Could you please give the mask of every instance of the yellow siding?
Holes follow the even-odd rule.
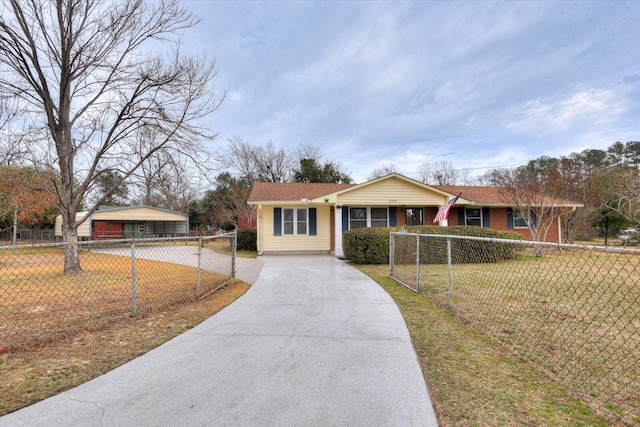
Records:
[[[437,206],[446,203],[447,199],[443,195],[430,191],[425,188],[397,178],[390,178],[352,191],[348,191],[338,196],[338,204],[347,205],[382,206],[427,206],[432,205]]]
[[[134,208],[132,209],[124,209],[101,211],[97,211],[93,214],[92,219],[97,220],[126,221],[126,222],[143,221],[186,221],[186,217],[180,214],[161,210],[146,208]]]
[[[297,252],[310,251],[315,252],[324,251],[329,252],[331,249],[330,210],[330,206],[312,206],[306,205],[294,206],[297,208],[304,208],[315,207],[317,210],[317,236],[301,235],[287,236],[289,235],[274,236],[274,208],[277,206],[269,205],[263,205],[258,213],[259,229],[259,250],[261,253],[282,252]]]
[[[78,228],[78,237],[90,237],[90,219],[86,219]],[[62,215],[57,215],[55,222],[55,236],[62,236]],[[81,220],[87,212],[77,212],[76,215],[76,221]]]

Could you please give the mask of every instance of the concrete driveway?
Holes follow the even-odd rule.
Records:
[[[98,378],[59,395],[0,418],[0,426],[435,426],[436,420],[422,374],[402,316],[391,298],[374,282],[357,270],[331,256],[289,257],[260,257],[264,265],[257,281],[244,296],[203,323],[152,351]]]

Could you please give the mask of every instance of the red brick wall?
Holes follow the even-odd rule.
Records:
[[[490,228],[497,230],[510,231],[516,232],[522,234],[525,240],[531,240],[531,234],[527,228],[515,228],[509,229],[507,226],[507,208],[490,208]],[[433,220],[437,214],[438,208],[434,207],[424,207],[424,225],[434,225]],[[449,211],[448,226],[458,226],[459,210],[464,207],[454,207]],[[547,237],[547,241],[552,242],[558,242],[558,233],[557,222],[554,222],[550,229]],[[335,220],[334,209],[332,206],[330,215],[331,221],[331,250],[335,250],[335,226],[334,222]],[[396,206],[397,220],[397,224],[399,227],[406,225],[406,218],[404,209]],[[394,207],[389,208],[394,210]]]
[[[424,210],[424,217],[425,225],[433,225],[433,221],[438,211],[438,208],[434,207],[425,207]]]
[[[397,226],[401,226],[399,227],[406,225],[406,217],[405,210],[401,208],[395,208],[396,210],[397,222]]]
[[[490,228],[497,230],[510,231],[516,232],[522,234],[525,240],[531,240],[531,232],[526,228],[513,228],[509,229],[507,226],[507,208],[490,208]],[[448,224],[450,226],[454,226],[458,225],[459,211],[461,209],[465,209],[462,207],[454,207],[449,211]],[[552,242],[559,242],[558,235],[557,219],[551,227],[547,236],[547,241]],[[425,210],[425,225],[430,225],[437,214],[437,208],[427,207]]]

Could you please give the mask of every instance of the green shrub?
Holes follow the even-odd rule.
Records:
[[[454,226],[450,227],[428,226],[401,227],[408,233],[420,233],[420,262],[434,264],[447,263],[447,253],[446,240],[442,238],[430,237],[425,235],[439,235],[466,236],[516,240],[522,240],[522,235],[518,233],[474,226]],[[346,259],[357,264],[384,264],[389,262],[389,236],[391,231],[400,231],[398,227],[386,228],[362,228],[344,232],[343,247]],[[521,249],[521,245],[502,242],[492,242],[458,239],[452,238],[451,243],[451,254],[453,263],[480,263],[497,262],[514,258]],[[396,264],[410,264],[415,263],[416,255],[415,239],[413,244],[396,240],[395,260]]]
[[[390,228],[360,228],[345,232],[343,236],[343,248],[346,259],[358,264],[384,264],[389,262],[389,250]]]
[[[245,229],[237,229],[237,250],[257,251],[257,230],[254,228],[249,228]]]

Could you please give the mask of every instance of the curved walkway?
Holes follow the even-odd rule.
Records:
[[[436,420],[418,362],[402,317],[394,302],[376,283],[357,270],[330,256],[292,257],[259,257],[265,264],[257,281],[243,297],[196,327],[146,354],[104,375],[71,390],[0,418],[0,426],[381,426],[437,426]]]

